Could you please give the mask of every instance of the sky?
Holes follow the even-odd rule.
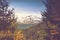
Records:
[[[30,15],[42,17],[41,15],[41,11],[44,11],[45,9],[44,5],[41,0],[9,0],[10,2],[10,8],[15,8],[15,12],[14,10],[16,17],[18,17],[18,21],[21,17],[24,17]]]

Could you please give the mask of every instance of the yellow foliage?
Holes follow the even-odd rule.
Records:
[[[16,31],[14,34],[14,39],[17,40],[24,40],[24,36],[22,31]]]
[[[15,31],[15,33],[13,35],[12,32],[10,30],[6,31],[2,30],[1,32],[0,30],[0,38],[8,36],[13,36],[14,38],[14,40],[25,40],[25,38],[22,31]]]
[[[7,31],[2,30],[1,32],[0,30],[0,39],[1,37],[12,36],[13,35],[11,31],[9,30],[5,30]]]

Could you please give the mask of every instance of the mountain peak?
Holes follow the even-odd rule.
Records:
[[[32,15],[28,15],[30,16],[23,17],[20,19],[20,23],[26,24],[30,24],[39,23],[41,21],[41,17],[34,16]]]

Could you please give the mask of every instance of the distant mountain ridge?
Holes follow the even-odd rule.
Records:
[[[41,18],[36,16],[30,15],[29,16],[23,17],[20,19],[20,23],[26,24],[30,24],[39,23],[41,20]]]

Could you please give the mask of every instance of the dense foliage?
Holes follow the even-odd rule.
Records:
[[[59,33],[60,27],[59,28],[60,24],[60,0],[45,0],[45,2],[43,1],[46,7],[46,10],[43,14],[43,19],[46,23],[49,28],[49,29],[48,35],[49,33],[48,37],[51,39],[49,40],[60,40],[59,37],[60,39],[59,35],[60,37],[60,31]]]
[[[17,24],[16,19],[13,12],[14,8],[11,10],[8,9],[9,5],[7,4],[9,4],[7,0],[0,0],[0,40],[6,40],[4,39],[9,40],[13,40],[13,36],[15,29],[16,31],[16,26]]]

